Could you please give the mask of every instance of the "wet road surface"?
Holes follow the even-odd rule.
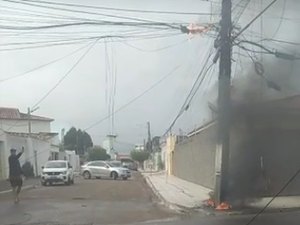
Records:
[[[68,186],[61,185],[42,187],[38,187],[35,189],[24,191],[21,196],[21,202],[16,205],[12,203],[11,194],[0,195],[0,212],[1,224],[48,224],[50,225],[57,224],[130,224],[148,221],[166,221],[178,217],[175,213],[166,209],[157,202],[152,192],[147,185],[140,174],[135,173],[131,179],[126,181],[116,180],[118,181],[98,179],[84,180],[81,178],[76,179],[74,185]]]

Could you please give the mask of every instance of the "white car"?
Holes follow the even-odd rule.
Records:
[[[52,185],[53,183],[62,182],[68,185],[73,184],[74,184],[74,174],[72,166],[70,165],[68,161],[62,160],[55,160],[53,161],[49,161],[42,167],[41,184],[45,186],[46,184]]]

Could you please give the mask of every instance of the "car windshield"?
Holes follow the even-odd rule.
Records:
[[[64,162],[48,162],[47,164],[46,162],[45,168],[66,168],[66,163]]]

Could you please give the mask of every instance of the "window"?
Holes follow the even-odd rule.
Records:
[[[46,163],[45,168],[66,168],[67,164],[66,166],[66,162],[62,162],[56,161],[58,162],[54,161],[51,161]]]
[[[105,167],[106,166],[105,163],[101,162],[97,162],[97,165],[95,166],[101,167]]]
[[[88,165],[91,166],[104,167],[105,167],[105,163],[101,162],[92,162]]]

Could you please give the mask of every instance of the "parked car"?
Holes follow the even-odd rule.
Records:
[[[105,161],[92,161],[87,163],[81,167],[81,172],[84,178],[87,179],[91,179],[92,177],[101,178],[111,178],[115,180],[119,178],[121,178],[124,180],[126,180],[131,177],[131,174],[129,169],[121,167],[122,166],[114,165],[113,163]]]
[[[116,167],[123,167],[122,164],[122,162],[120,161],[109,161],[110,164]]]
[[[126,161],[122,163],[122,166],[131,170],[137,171],[138,170],[138,166],[137,163],[129,161]]]
[[[74,184],[74,174],[72,166],[67,162],[69,161],[61,160],[56,160],[52,161],[48,161],[42,168],[41,180],[41,184],[45,186],[47,184],[51,185],[54,183],[62,182],[68,185],[70,184]]]

